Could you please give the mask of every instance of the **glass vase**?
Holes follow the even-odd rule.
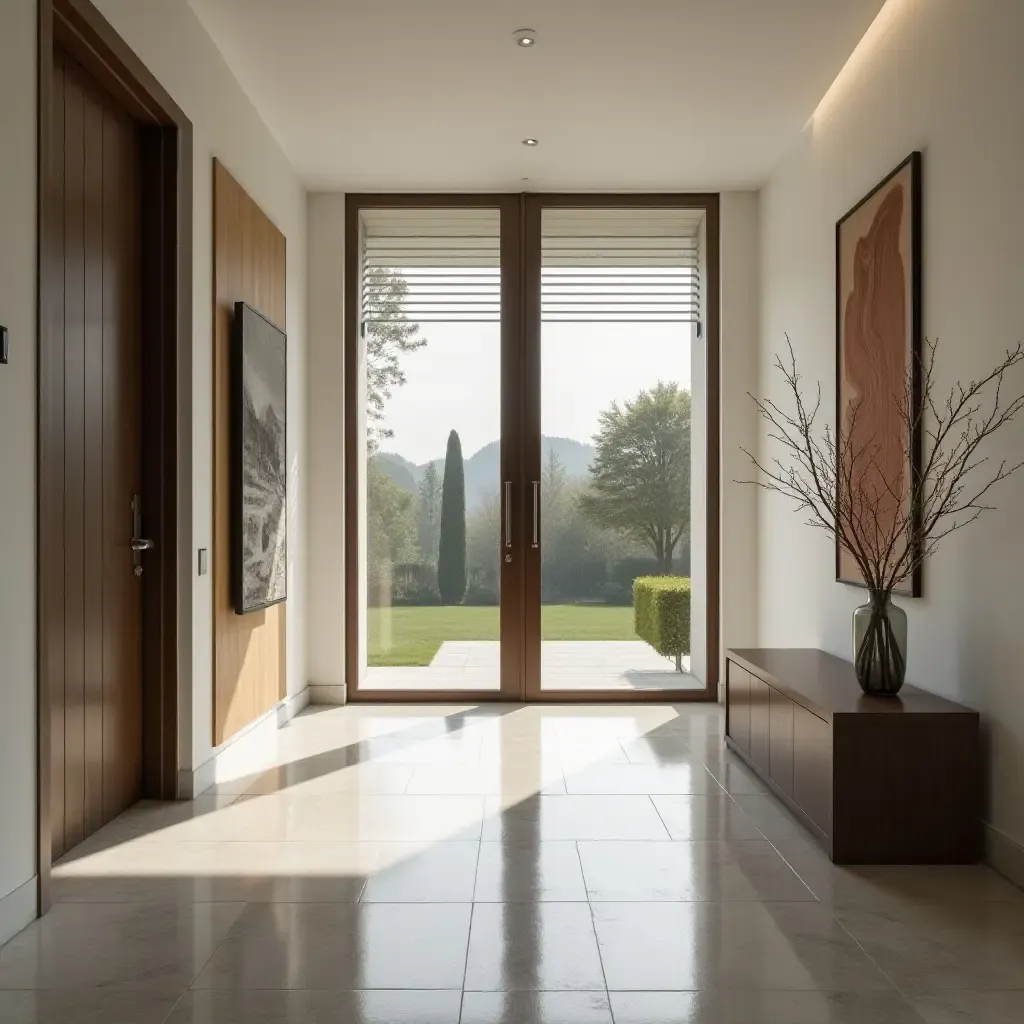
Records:
[[[872,593],[870,602],[857,608],[853,614],[853,643],[855,672],[862,690],[869,695],[896,696],[903,684],[906,675],[907,619],[905,611],[892,603],[889,594]]]

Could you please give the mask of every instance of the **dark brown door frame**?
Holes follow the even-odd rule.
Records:
[[[346,195],[344,312],[345,666],[348,700],[355,702],[391,703],[429,701],[479,702],[516,700],[607,703],[715,701],[718,695],[720,640],[720,254],[719,193],[619,194],[442,194],[377,193]],[[706,499],[706,689],[647,691],[544,691],[527,681],[540,680],[538,658],[540,634],[539,604],[531,609],[526,595],[539,591],[540,551],[531,558],[525,531],[530,512],[525,480],[540,479],[540,292],[540,214],[543,207],[632,207],[704,209],[706,234],[707,308],[703,324],[707,374]],[[361,340],[359,326],[359,213],[365,209],[490,207],[502,209],[502,480],[514,480],[513,550],[528,553],[502,569],[501,635],[525,637],[521,653],[502,650],[502,689],[485,691],[370,690],[360,689],[359,569],[359,469],[363,440],[355,383],[358,378]],[[514,240],[506,239],[505,219],[514,216],[521,228]]]
[[[146,531],[157,541],[143,580],[143,794],[168,800],[177,798],[179,661],[178,650],[179,579],[178,480],[178,354],[188,351],[191,331],[192,189],[192,127],[188,118],[89,0],[38,0],[37,314],[38,318],[37,517],[37,711],[38,901],[40,914],[48,909],[51,860],[50,631],[60,596],[54,570],[60,551],[62,491],[57,481],[60,450],[53,438],[63,416],[61,335],[50,315],[50,301],[58,282],[49,272],[55,258],[52,224],[58,223],[59,207],[47,190],[48,172],[53,157],[51,89],[55,45],[72,55],[140,124],[143,158],[143,366],[143,479]]]

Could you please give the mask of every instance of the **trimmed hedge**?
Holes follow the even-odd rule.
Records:
[[[674,657],[677,671],[682,671],[682,656],[690,654],[690,579],[686,577],[662,576],[637,577],[633,584],[634,614],[634,629],[638,636],[649,644],[660,654],[667,657]]]

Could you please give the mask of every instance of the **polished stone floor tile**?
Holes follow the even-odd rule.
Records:
[[[972,903],[1005,902],[1024,903],[1024,892],[984,865],[872,865],[842,866],[833,864],[818,844],[809,838],[789,837],[775,840],[775,846],[821,901],[837,906],[887,908],[910,908],[923,904],[968,902]]]
[[[0,1020],[5,1024],[162,1024],[179,998],[179,992],[167,993],[97,990],[79,991],[0,991]]]
[[[382,795],[328,794],[321,799],[314,811],[306,817],[293,838],[311,841],[383,841],[404,842],[417,841],[432,842],[479,841],[485,798],[478,796],[426,795]]]
[[[1024,990],[1024,904],[1018,901],[977,903],[957,902],[904,905],[882,909],[866,907],[833,907],[836,919],[906,994],[918,994],[957,990]]]
[[[578,844],[588,896],[594,902],[648,901],[814,901],[815,897],[767,841],[741,840],[737,841],[659,842],[582,842]]]
[[[384,764],[392,763],[409,764],[459,763],[474,764],[479,761],[482,742],[482,737],[468,729],[457,729],[425,737],[420,735],[397,732],[363,741],[360,748],[365,752],[364,760]]]
[[[297,990],[291,991],[196,991],[186,993],[165,1024],[458,1024],[462,991],[372,991],[350,992]]]
[[[283,793],[254,797],[226,795],[189,802],[140,804],[128,811],[95,835],[94,839],[161,843],[184,842],[281,841],[298,838],[297,827],[319,804],[321,796],[313,794],[296,795]]]
[[[190,825],[193,821],[202,822],[224,811],[239,798],[239,794],[202,795],[193,801],[161,802],[145,800],[139,802],[70,851],[63,859],[70,860],[128,842],[158,841],[163,842],[171,841],[172,830]]]
[[[53,866],[51,913],[0,949],[0,1023],[5,1024],[588,1024],[952,1024],[1024,1024],[1024,894],[986,867],[837,866],[722,740],[723,712],[717,705],[494,705],[311,707],[279,731],[255,759],[227,761],[216,789],[193,802],[138,804]]]
[[[811,840],[811,833],[777,798],[770,794],[740,793],[736,792],[731,796],[736,803],[765,836],[771,841],[795,837]]]
[[[1020,1024],[1024,1019],[1024,992],[1018,991],[985,992],[973,991],[962,991],[915,997],[910,1000],[924,1024]]]
[[[526,798],[538,794],[564,794],[566,790],[561,768],[557,761],[546,766],[531,762],[527,757],[504,759],[500,757],[481,764],[471,771],[460,765],[438,764],[415,766],[406,792],[410,794],[495,795],[508,794],[520,798]]]
[[[722,788],[702,765],[680,764],[668,765],[646,764],[599,764],[566,773],[565,783],[566,791],[573,794],[721,794]]]
[[[619,742],[628,763],[665,765],[682,764],[696,766],[703,766],[705,751],[716,749],[714,744],[695,744],[682,735],[657,737],[645,736]]]
[[[260,902],[288,901],[311,902],[353,902],[359,899],[365,880],[379,867],[381,844],[362,843],[245,842],[205,843],[128,843],[54,866],[52,881],[54,902],[204,902],[229,901]]]
[[[615,1024],[924,1024],[922,1019],[900,994],[869,992],[741,991],[661,992],[610,992]]]
[[[770,788],[755,773],[734,755],[722,750],[716,755],[708,756],[705,761],[708,770],[725,791],[733,795],[750,795],[761,796],[770,795]]]
[[[474,905],[465,983],[466,990],[498,991],[591,990],[604,991],[605,983],[589,904],[583,903],[479,903]]]
[[[592,910],[609,990],[686,990],[707,988],[859,991],[892,989],[892,985],[824,907],[814,903],[595,903]]]
[[[402,794],[406,791],[417,766],[406,764],[377,764],[372,762],[332,767],[330,761],[320,764],[312,759],[286,764],[269,769],[249,781],[242,793],[247,796],[269,794],[322,795],[328,793],[354,793],[382,795]]]
[[[472,842],[437,843],[426,847],[421,844],[386,844],[380,852],[383,861],[367,882],[361,896],[362,902],[425,903],[472,902],[476,879],[479,844]]]
[[[460,1024],[613,1024],[607,996],[604,992],[505,992],[465,992]]]
[[[545,746],[557,760],[563,772],[567,774],[597,765],[618,764],[629,764],[628,758],[618,741],[610,740],[598,743],[553,741]]]
[[[613,795],[599,796],[568,795],[535,797],[511,807],[502,808],[498,798],[487,798],[482,839],[487,840],[527,840],[531,841],[593,839],[668,839],[669,835],[649,797],[637,795]]]
[[[673,840],[738,840],[751,839],[764,840],[764,836],[747,814],[727,795],[722,793],[705,795],[659,795],[652,797],[653,804]]]
[[[217,903],[190,905],[118,904],[60,904],[0,949],[0,989],[64,989],[105,988],[131,990],[146,989],[162,993],[187,988],[244,910],[243,903]]]
[[[227,934],[194,983],[196,989],[314,989],[356,991],[366,989],[457,989],[463,985],[471,910],[471,904],[284,904],[250,905]]]
[[[485,842],[480,845],[474,900],[478,902],[503,902],[546,901],[563,902],[586,901],[587,896],[576,843],[569,841],[517,842]]]

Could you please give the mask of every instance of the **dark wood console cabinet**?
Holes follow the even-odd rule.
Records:
[[[733,649],[727,652],[727,742],[804,822],[836,863],[975,863],[981,855],[981,768],[978,712],[919,689],[905,685],[897,698],[868,697],[861,692],[851,664],[817,649]]]

